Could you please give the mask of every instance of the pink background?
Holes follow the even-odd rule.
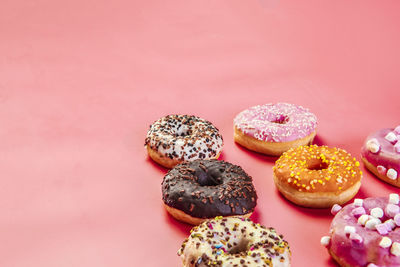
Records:
[[[143,145],[148,126],[159,117],[172,113],[194,114],[210,120],[220,129],[225,141],[222,159],[241,165],[253,178],[260,199],[253,220],[276,228],[291,243],[293,266],[336,266],[319,243],[320,237],[328,232],[331,216],[329,211],[299,208],[284,200],[277,192],[272,181],[274,159],[247,151],[233,143],[232,120],[237,113],[252,105],[281,101],[299,104],[311,109],[319,119],[317,143],[344,148],[359,159],[362,142],[371,131],[400,124],[399,90],[400,86],[400,1],[349,1],[219,0],[139,1],[73,0],[65,1],[39,0],[2,0],[0,9],[0,266],[70,267],[75,266],[179,266],[180,261],[176,253],[191,226],[177,222],[165,212],[161,198],[161,182],[166,171],[147,158]],[[380,196],[399,190],[376,179],[365,171],[363,185],[357,197]]]

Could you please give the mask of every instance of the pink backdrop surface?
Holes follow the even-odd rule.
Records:
[[[298,104],[310,108],[320,119],[316,143],[344,148],[360,160],[360,148],[366,136],[376,129],[400,125],[400,1],[323,1],[319,0],[301,1],[266,0],[104,1],[4,0],[0,10],[0,266],[76,267],[83,266],[180,266],[180,261],[176,253],[191,227],[176,221],[165,212],[161,198],[161,182],[166,171],[147,158],[143,145],[148,126],[158,118],[171,113],[195,114],[211,121],[220,129],[225,141],[222,159],[240,165],[253,177],[259,198],[258,205],[252,217],[256,222],[275,227],[291,244],[293,266],[336,266],[320,243],[320,237],[328,232],[332,217],[328,210],[316,210],[296,207],[280,196],[272,181],[273,158],[247,151],[233,142],[232,120],[238,112],[252,105],[281,101]],[[363,184],[357,197],[382,196],[399,190],[376,179],[362,167],[364,173]]]

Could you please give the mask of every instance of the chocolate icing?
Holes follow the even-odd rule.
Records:
[[[176,166],[166,174],[162,183],[162,188],[163,200],[166,205],[180,210],[193,217],[200,218],[211,218],[219,216],[243,215],[252,212],[256,205],[257,197],[255,189],[252,182],[252,178],[240,167],[227,162],[215,160],[194,160],[196,161],[182,163]]]

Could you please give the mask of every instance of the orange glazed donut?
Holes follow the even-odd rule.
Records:
[[[362,173],[359,168],[359,162],[343,149],[312,145],[310,146],[302,146],[288,150],[277,160],[273,170],[273,176],[275,184],[280,192],[289,200],[298,205],[307,207],[318,208],[327,208],[337,204],[343,204],[352,198],[358,191],[361,185]]]

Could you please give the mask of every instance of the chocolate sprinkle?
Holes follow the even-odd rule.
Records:
[[[185,162],[178,165],[168,172],[164,178],[162,184],[163,201],[167,205],[182,211],[190,216],[198,218],[212,218],[218,216],[242,215],[253,212],[257,201],[257,195],[250,176],[240,167],[224,161],[212,160],[196,160],[191,162]]]

